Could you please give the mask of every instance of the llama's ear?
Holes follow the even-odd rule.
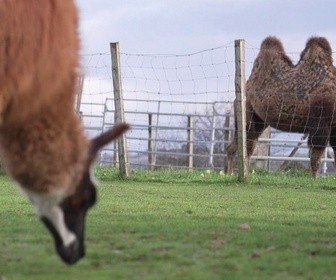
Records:
[[[100,149],[118,137],[130,128],[129,124],[122,123],[121,124],[117,124],[111,129],[92,139],[90,143],[90,149],[89,153],[93,160]]]

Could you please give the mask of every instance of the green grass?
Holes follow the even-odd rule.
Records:
[[[100,180],[99,189],[99,203],[88,215],[86,236],[87,254],[85,259],[70,267],[63,264],[55,254],[49,234],[36,217],[28,200],[17,191],[12,182],[5,177],[0,177],[0,274],[9,280],[50,279],[202,279],[336,279],[336,180],[333,175],[312,180],[309,174],[297,172],[282,173],[252,172],[246,183],[239,183],[236,176],[228,176],[204,170],[195,172],[170,170],[157,172],[136,171],[128,178],[121,178],[116,170],[98,168],[95,173]],[[248,224],[250,229],[241,229],[240,224]]]

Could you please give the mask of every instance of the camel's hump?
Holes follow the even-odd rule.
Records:
[[[323,55],[323,58],[331,64],[332,64],[332,50],[331,46],[329,42],[326,38],[313,36],[314,37],[309,38],[306,44],[305,48],[302,52],[299,60],[313,58],[317,55]]]
[[[283,45],[279,39],[277,37],[273,36],[268,36],[262,41],[260,50],[262,51],[267,50],[271,50],[275,52],[285,53],[285,51]]]

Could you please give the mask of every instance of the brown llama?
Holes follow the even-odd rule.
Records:
[[[96,190],[90,176],[90,168],[99,149],[120,135],[129,127],[125,124],[120,124],[92,140],[88,140],[81,123],[74,110],[75,84],[77,74],[79,42],[77,32],[77,11],[73,0],[0,0],[0,10],[2,17],[0,32],[0,154],[8,173],[28,197],[36,209],[38,215],[53,236],[56,250],[63,261],[71,265],[84,256],[84,228],[86,212],[94,205],[96,198]]]
[[[247,146],[248,166],[257,143],[258,138],[266,127],[270,126],[277,129],[288,132],[308,133],[308,144],[310,148],[311,170],[313,177],[316,177],[321,161],[321,157],[328,143],[333,149],[336,155],[336,70],[333,65],[332,50],[328,41],[322,37],[312,37],[307,41],[305,49],[301,54],[299,61],[295,66],[285,53],[281,42],[275,37],[268,37],[262,42],[260,51],[254,63],[251,74],[246,84],[246,100]],[[228,172],[232,173],[234,156],[237,150],[237,126],[236,124],[234,138],[227,148],[228,162]]]

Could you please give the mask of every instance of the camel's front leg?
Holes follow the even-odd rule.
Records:
[[[313,178],[316,178],[317,176],[318,171],[321,163],[321,158],[325,149],[326,148],[316,147],[312,147],[310,150],[310,160],[311,170]]]
[[[226,150],[227,157],[227,161],[225,162],[225,166],[224,168],[226,173],[230,175],[234,174],[233,173],[234,165],[234,161],[236,153],[238,148],[238,144],[237,133],[238,132],[234,131],[234,135],[233,139],[231,143],[227,145]]]
[[[312,175],[315,179],[317,177],[317,173],[319,169],[321,162],[321,158],[326,147],[327,146],[330,134],[330,131],[328,127],[320,127],[317,129],[311,130],[309,134],[308,143],[308,144],[310,148],[310,162]]]

